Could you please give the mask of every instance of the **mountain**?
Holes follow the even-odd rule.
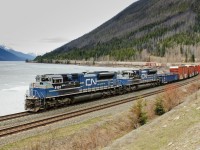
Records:
[[[51,59],[77,59],[81,60],[86,59],[99,60],[103,60],[107,59],[112,60],[147,60],[152,56],[163,58],[164,56],[168,61],[173,57],[175,61],[195,61],[200,55],[198,52],[200,49],[199,43],[200,43],[200,0],[140,0],[131,5],[114,17],[89,33],[62,46],[49,53],[36,58],[37,61],[47,61]]]
[[[25,61],[26,59],[31,60],[32,60],[36,57],[26,54],[22,53],[6,47],[1,45],[0,46],[0,61]]]
[[[17,56],[18,57],[19,57],[23,60],[29,59],[27,60],[32,60],[36,57],[34,56],[31,54],[32,55],[28,54],[25,54],[21,52],[16,51],[11,49],[8,49],[7,51]]]
[[[9,52],[4,49],[3,50],[0,46],[0,61],[22,61],[22,59],[13,54]]]

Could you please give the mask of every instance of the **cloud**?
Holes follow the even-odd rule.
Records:
[[[61,43],[66,42],[66,44],[69,40],[69,39],[58,37],[56,38],[48,38],[40,40],[40,42],[45,43]]]
[[[0,43],[0,45],[1,45],[9,49],[13,49],[17,50],[19,49],[14,48],[22,45],[16,43],[10,42],[4,42]]]

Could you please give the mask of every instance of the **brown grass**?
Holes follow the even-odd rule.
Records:
[[[70,143],[66,146],[64,147],[67,149],[80,150],[91,150],[100,148],[105,146],[109,144],[112,140],[117,138],[123,135],[132,130],[132,126],[131,121],[127,116],[127,114],[123,114],[124,117],[120,116],[119,118],[119,116],[100,125],[96,125],[90,129],[86,129],[70,138]]]
[[[189,86],[187,88],[188,93],[190,93],[190,94],[195,92],[198,91],[198,90],[200,86],[198,83],[194,83]]]
[[[154,113],[155,105],[155,100],[153,101],[148,101],[145,107],[144,106],[145,111],[147,114],[149,120],[153,119],[154,117],[155,119],[155,111]]]
[[[47,139],[42,139],[39,141],[37,141],[28,146],[25,146],[24,149],[29,150],[55,150],[59,149],[60,150],[64,149],[75,150],[92,150],[101,148],[106,146],[112,142],[114,140],[124,135],[129,132],[133,129],[132,122],[132,120],[128,117],[129,115],[128,113],[124,113],[122,114],[117,116],[113,118],[102,123],[96,124],[88,128],[81,129],[78,133],[74,133],[73,135],[69,135],[68,137],[64,137],[64,139],[56,139],[56,132],[52,132],[52,136],[51,136]]]
[[[165,88],[165,91],[163,95],[164,105],[164,106],[167,112],[168,111],[169,111],[173,108],[179,104],[180,104],[181,95],[180,94],[180,88],[176,87],[178,86],[167,85]]]

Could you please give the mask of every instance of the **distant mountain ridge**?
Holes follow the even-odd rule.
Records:
[[[63,59],[86,60],[90,59],[95,60],[105,59],[106,58],[112,60],[146,60],[148,57],[143,58],[144,55],[148,56],[152,55],[162,57],[168,57],[180,54],[180,60],[181,62],[184,56],[185,61],[190,61],[193,56],[199,57],[198,52],[200,49],[197,44],[200,43],[200,0],[140,0],[131,5],[114,17],[89,33],[62,46],[47,54],[36,58],[39,61],[47,61],[51,59]],[[170,49],[176,49],[172,55]],[[194,44],[198,47],[193,48]]]
[[[8,51],[5,50],[0,47],[0,61],[22,61],[22,59],[13,54],[8,52]]]
[[[33,60],[35,57],[29,54],[25,54],[21,52],[16,51],[11,49],[7,49],[9,50],[7,51],[17,56],[18,57],[22,58],[24,60],[28,59],[29,60]]]
[[[7,46],[0,45],[0,61],[24,61],[28,59],[29,60],[33,60],[35,57],[31,55],[22,53],[23,52],[19,52],[12,49],[5,47]]]

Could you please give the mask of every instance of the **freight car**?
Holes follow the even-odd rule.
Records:
[[[187,67],[183,66],[173,66],[171,67],[170,68],[170,73],[178,74],[179,78],[178,76],[179,80],[180,80],[184,79],[188,77],[188,74]]]
[[[181,66],[174,66],[170,67],[170,73],[178,74],[179,78],[179,80],[185,79],[189,78],[194,77],[194,76],[199,74],[200,69],[197,68],[200,66],[194,65],[185,65]]]
[[[127,93],[133,91],[142,85],[157,86],[157,85],[169,83],[177,81],[181,79],[185,79],[191,77],[189,69],[185,65],[184,67],[171,67],[170,70],[171,73],[165,74],[157,74],[157,70],[149,69],[130,70],[126,70],[119,72],[101,71],[93,72],[89,72],[66,74],[54,74],[36,75],[36,82],[30,84],[29,89],[26,95],[25,106],[25,110],[36,112],[40,110],[45,110],[50,108],[54,108],[71,104],[79,102],[91,100],[98,99],[105,97],[110,96]]]

